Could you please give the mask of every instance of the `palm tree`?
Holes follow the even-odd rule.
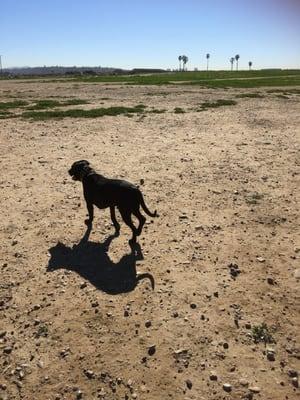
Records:
[[[235,59],[236,58],[232,57],[230,58],[231,68],[231,72],[233,70],[233,66]]]
[[[181,54],[178,58],[179,62],[179,71],[181,71],[181,65],[182,57]]]
[[[235,54],[235,59],[237,64],[236,69],[237,71],[238,69],[238,61],[240,57],[240,56],[238,53],[236,56]]]
[[[185,55],[182,56],[183,66],[183,70],[185,70],[185,66],[188,61],[188,57]]]
[[[252,61],[249,61],[248,66],[249,64],[249,70],[251,70],[252,65]]]
[[[207,64],[207,72],[208,70],[209,62],[210,54],[208,53],[206,54]]]

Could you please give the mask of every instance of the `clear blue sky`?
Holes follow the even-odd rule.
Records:
[[[128,68],[141,67],[178,68],[178,55],[184,54],[189,56],[188,69],[205,68],[206,64],[205,53],[211,53],[210,65],[212,69],[226,69],[230,67],[229,58],[240,53],[240,69],[248,68],[248,61],[253,61],[253,68],[279,67],[286,68],[300,68],[300,0],[146,0],[81,0],[0,0],[0,51],[3,67],[55,65],[74,66],[102,66]]]

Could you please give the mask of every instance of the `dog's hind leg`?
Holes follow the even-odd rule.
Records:
[[[120,225],[117,220],[116,218],[115,211],[115,207],[111,206],[113,207],[110,207],[110,209],[111,219],[116,231],[116,235],[119,235],[120,229]]]
[[[131,243],[135,243],[136,242],[136,238],[138,234],[138,231],[134,225],[131,218],[131,212],[126,209],[120,208],[119,209],[119,210],[124,221],[131,229],[133,235],[130,241]]]
[[[138,237],[141,233],[146,220],[146,219],[141,213],[139,210],[139,209],[135,210],[134,209],[133,213],[137,218],[139,221],[139,227],[137,229],[137,235]]]

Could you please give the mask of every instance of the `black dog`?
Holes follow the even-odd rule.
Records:
[[[130,242],[136,244],[136,237],[140,235],[146,219],[139,210],[140,205],[149,216],[154,217],[158,216],[157,212],[151,213],[145,204],[142,193],[137,187],[130,183],[123,180],[110,179],[98,174],[89,166],[89,162],[85,160],[74,162],[69,172],[74,180],[78,180],[82,182],[83,186],[84,197],[86,201],[89,217],[85,222],[88,226],[92,224],[93,218],[93,204],[101,209],[110,208],[112,222],[116,230],[116,234],[119,234],[120,226],[116,219],[115,212],[115,207],[117,207],[125,223],[131,228],[133,236]],[[137,217],[139,221],[138,229],[133,224],[131,218],[131,214]]]

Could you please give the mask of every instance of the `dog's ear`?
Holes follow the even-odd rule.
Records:
[[[85,160],[79,160],[81,161],[77,161],[76,164],[89,165],[90,164],[89,161]]]

